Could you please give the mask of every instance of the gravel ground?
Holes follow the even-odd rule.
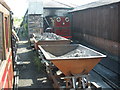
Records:
[[[19,55],[20,59],[17,61],[22,61],[23,63],[23,65],[19,66],[19,77],[18,88],[53,88],[52,85],[52,83],[47,79],[47,75],[44,68],[41,67],[40,71],[38,71],[36,65],[34,64],[35,50],[34,52],[32,48],[30,48],[30,46],[27,40],[24,40],[26,39],[22,37],[21,39],[20,37],[20,40],[18,44],[18,49],[17,54]]]

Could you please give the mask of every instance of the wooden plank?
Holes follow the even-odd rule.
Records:
[[[2,16],[3,18],[2,13],[0,13],[0,59],[4,58],[2,57],[3,53],[3,23],[2,20],[3,22],[2,18]]]
[[[10,10],[9,6],[6,4],[4,0],[0,0],[0,4],[2,4],[6,9]]]
[[[72,23],[73,31],[71,32],[78,32],[84,34],[93,35],[91,36],[99,37],[110,40],[114,41],[118,41],[118,17],[119,19],[118,14],[118,3],[117,3],[115,4],[114,4],[98,7],[90,9],[88,9],[76,12],[73,13],[73,25]]]

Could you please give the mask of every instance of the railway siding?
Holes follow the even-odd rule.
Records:
[[[19,35],[21,40],[18,44],[18,49],[17,54],[19,55],[20,59],[19,58],[18,62],[22,62],[22,65],[18,65],[19,71],[19,77],[18,88],[52,88],[51,82],[49,81],[48,81],[46,72],[43,71],[45,71],[44,68],[41,68],[41,71],[38,71],[37,68],[34,63],[35,56],[35,52],[33,52],[33,51],[30,47],[29,49],[29,44],[27,40],[25,40],[25,38],[20,35]]]

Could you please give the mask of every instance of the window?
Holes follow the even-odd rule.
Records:
[[[6,48],[8,52],[8,37],[9,39],[8,32],[9,34],[8,27],[8,19],[9,18],[5,17],[5,27],[6,39]]]
[[[3,58],[3,15],[4,14],[0,13],[0,63]]]

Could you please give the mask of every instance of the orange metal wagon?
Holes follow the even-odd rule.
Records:
[[[55,45],[66,44],[70,44],[71,40],[70,39],[66,39],[66,38],[60,36],[53,33],[42,33],[44,34],[39,36],[35,38],[34,39],[34,43],[35,49],[38,49],[38,45]]]
[[[106,55],[104,55],[96,51],[91,49],[79,44],[71,44],[69,45],[49,45],[39,46],[39,47],[43,53],[46,59],[49,60],[67,76],[73,74],[80,74],[85,73],[83,74],[88,74],[99,61],[100,63],[100,60],[104,57],[106,57]]]
[[[85,83],[84,78],[87,78],[88,79],[88,76],[89,72],[93,69],[95,65],[99,63],[102,58],[106,57],[106,55],[103,55],[103,54],[91,49],[79,44],[69,44],[67,45],[44,45],[38,46],[42,52],[46,60],[52,62],[65,76],[64,81],[65,79],[66,84],[66,88],[76,88],[76,84],[76,83],[79,78],[79,84],[81,84],[82,81],[82,87],[85,88],[87,87],[85,86],[87,85],[88,88],[90,85],[88,80],[87,80],[87,84],[86,85]],[[57,83],[56,75],[55,77],[52,73],[51,76],[57,88],[58,86],[59,88],[59,82]],[[78,88],[79,86],[79,85],[77,86]],[[50,69],[49,71],[51,71]],[[72,84],[69,84],[70,83]]]

